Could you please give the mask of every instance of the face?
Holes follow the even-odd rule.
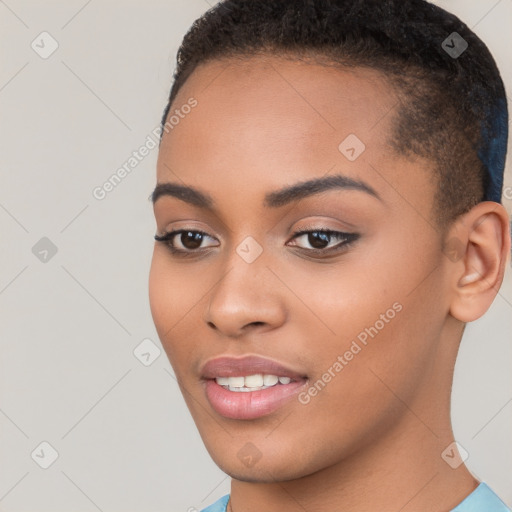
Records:
[[[396,396],[421,413],[432,399],[431,379],[438,369],[437,349],[445,331],[448,305],[445,295],[446,268],[441,250],[441,237],[431,217],[435,184],[429,162],[398,157],[387,143],[398,104],[392,89],[377,71],[358,69],[345,70],[275,57],[256,57],[243,60],[214,61],[197,68],[182,88],[171,109],[176,115],[161,144],[156,183],[192,187],[211,201],[200,206],[195,194],[163,185],[154,203],[157,235],[184,230],[164,241],[155,242],[149,285],[151,311],[160,338],[206,448],[219,467],[236,479],[251,481],[291,480],[319,471],[376,445],[406,421]],[[297,375],[293,382],[257,391],[229,391],[204,376],[204,364],[220,356],[240,357],[260,356],[285,366]],[[331,179],[296,193],[277,193],[313,180]],[[251,367],[240,375],[265,374],[263,365],[261,373]]]

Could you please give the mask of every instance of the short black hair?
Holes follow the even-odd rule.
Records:
[[[171,106],[179,90],[198,65],[212,60],[270,54],[300,59],[308,57],[343,67],[361,66],[376,69],[393,85],[400,105],[395,112],[393,130],[389,142],[398,154],[424,157],[434,162],[438,185],[432,213],[439,226],[444,227],[483,200],[501,201],[504,167],[508,134],[508,111],[504,85],[494,59],[484,43],[456,16],[424,0],[223,0],[195,21],[185,36],[178,51],[174,80],[161,124],[163,130]]]

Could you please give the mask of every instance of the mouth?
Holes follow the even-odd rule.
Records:
[[[271,414],[286,404],[307,384],[308,380],[306,376],[275,361],[257,356],[248,356],[241,358],[226,356],[206,362],[202,370],[202,378],[207,400],[215,411],[222,416],[227,418],[245,420],[254,419]]]

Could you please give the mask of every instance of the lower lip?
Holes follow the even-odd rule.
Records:
[[[228,390],[219,385],[213,378],[206,381],[206,396],[215,411],[221,415],[228,418],[248,420],[258,418],[270,414],[275,411],[293,398],[306,383],[306,379],[285,384],[278,384],[272,387],[266,389],[248,392],[236,392]]]

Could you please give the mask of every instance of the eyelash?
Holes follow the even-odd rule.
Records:
[[[300,248],[310,253],[317,255],[321,255],[341,252],[349,247],[358,239],[360,235],[356,233],[348,233],[321,228],[311,227],[308,226],[294,233],[291,240],[293,240],[306,234],[317,233],[325,234],[335,238],[343,240],[333,247],[320,249],[316,248],[310,249]],[[173,245],[173,241],[176,236],[182,233],[187,233],[200,234],[207,237],[212,238],[209,234],[200,230],[184,229],[180,229],[164,233],[162,236],[155,235],[154,239],[159,242],[164,243],[173,255],[180,257],[188,257],[193,256],[205,251],[205,249],[188,250],[178,249]]]

